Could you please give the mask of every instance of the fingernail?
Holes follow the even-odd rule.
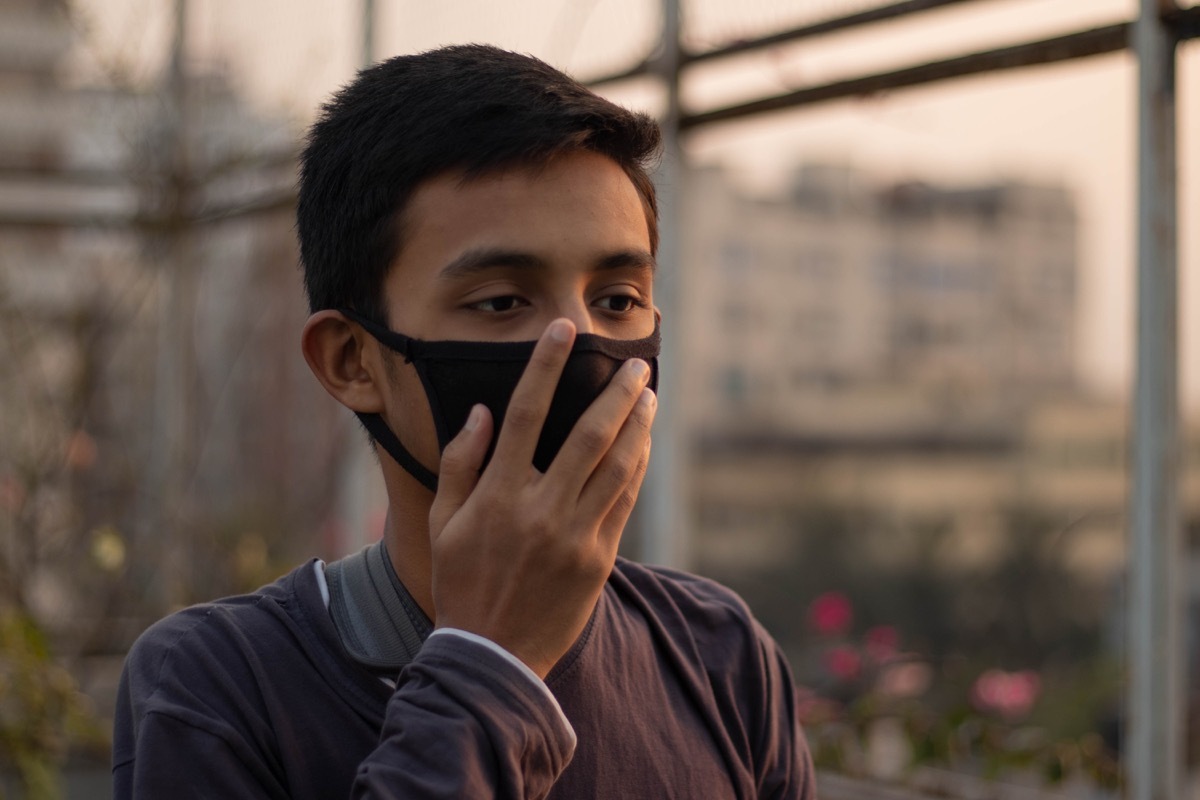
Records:
[[[631,359],[628,363],[635,377],[645,380],[649,374],[649,368],[648,364],[640,359]]]
[[[563,320],[554,320],[549,327],[549,335],[551,339],[557,342],[565,342],[569,340],[571,333],[569,324]]]
[[[478,428],[482,418],[482,413],[483,405],[477,404],[472,407],[464,427],[466,431],[471,432]]]
[[[644,388],[639,398],[639,403],[648,409],[652,409],[656,405],[657,399],[655,393],[647,387],[648,388]]]

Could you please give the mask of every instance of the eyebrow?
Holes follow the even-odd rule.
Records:
[[[454,280],[464,278],[489,269],[502,268],[512,268],[526,270],[546,269],[550,266],[545,259],[529,252],[496,248],[476,248],[464,252],[439,270],[439,277],[443,280]],[[592,267],[593,272],[615,269],[640,269],[648,271],[652,274],[656,271],[656,261],[649,252],[630,248],[606,254],[595,262]]]

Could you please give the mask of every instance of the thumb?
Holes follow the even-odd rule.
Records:
[[[479,472],[491,440],[493,424],[490,411],[483,404],[476,404],[472,409],[462,430],[448,443],[441,456],[437,492],[430,511],[430,534],[436,537],[448,521],[467,500],[479,480]]]

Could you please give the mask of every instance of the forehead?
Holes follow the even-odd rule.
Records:
[[[625,171],[612,159],[587,151],[572,151],[538,165],[524,165],[469,178],[461,172],[441,174],[420,185],[409,201],[402,217],[402,262],[410,251],[446,250],[479,246],[576,247],[638,247],[649,250],[649,229],[643,200]]]

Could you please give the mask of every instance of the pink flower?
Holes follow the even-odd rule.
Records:
[[[844,681],[851,681],[859,676],[862,665],[862,659],[858,652],[849,646],[838,646],[827,651],[824,656],[824,666],[829,673],[839,680]]]
[[[928,664],[917,661],[897,661],[884,667],[877,681],[876,688],[879,693],[886,697],[897,699],[916,697],[924,693],[932,683],[932,669]]]
[[[826,592],[815,598],[809,606],[807,620],[810,628],[820,634],[826,636],[835,636],[843,634],[850,629],[853,618],[853,611],[849,599],[843,594],[839,592]]]
[[[864,635],[865,647],[868,656],[876,662],[881,663],[888,661],[897,653],[899,638],[897,630],[893,626],[881,625],[870,628]]]
[[[974,704],[979,710],[990,713],[994,713],[1008,720],[1014,720],[1025,716],[1030,712],[1040,693],[1040,678],[1035,671],[1028,670],[1010,673],[999,669],[992,669],[986,671],[978,677],[972,688],[971,696]]]

